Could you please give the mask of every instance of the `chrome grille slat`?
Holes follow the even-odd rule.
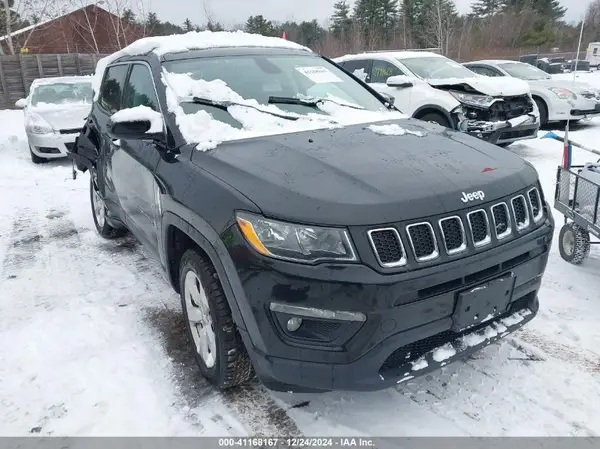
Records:
[[[495,235],[498,240],[504,239],[510,236],[512,233],[511,219],[508,205],[504,202],[493,205],[491,208],[491,213],[494,226]]]
[[[518,231],[521,231],[526,229],[530,226],[529,209],[527,206],[527,201],[523,195],[519,195],[512,198],[511,201],[512,210],[515,218],[515,225]]]
[[[383,267],[388,268],[392,268],[404,266],[407,263],[406,252],[399,233],[397,229],[392,227],[381,228],[370,230],[367,232],[370,243],[379,264]],[[381,236],[383,239],[383,233],[388,234],[384,237],[390,240],[390,235],[394,238],[388,245],[397,245],[397,248],[393,248],[389,249],[389,252],[397,251],[399,254],[396,260],[390,260],[391,255],[383,256],[383,252],[388,252],[388,250],[382,248],[383,243],[379,242],[378,238]]]
[[[421,222],[412,224],[406,227],[409,240],[415,259],[419,262],[425,262],[433,260],[439,257],[439,251],[437,242],[432,225],[428,222]],[[428,245],[431,245],[431,251],[426,251]],[[421,254],[423,250],[427,252],[425,254]],[[414,241],[418,239],[418,243]]]
[[[475,248],[479,248],[485,246],[491,243],[491,235],[488,216],[484,209],[477,209],[479,210],[472,211],[467,214],[467,219],[469,227]],[[485,232],[484,237],[480,238],[479,233],[480,235],[481,230],[479,229],[482,225],[485,226]],[[484,221],[481,223],[477,222],[480,219]]]
[[[445,249],[448,255],[453,255],[461,253],[467,249],[467,244],[465,231],[463,223],[459,216],[451,216],[439,220],[439,225]],[[457,237],[453,235],[446,235],[451,233],[453,234],[457,233],[456,229],[448,228],[448,226],[452,226],[452,223],[459,225],[458,233],[460,237],[460,244],[456,246],[455,242],[448,243],[450,239],[456,239]]]
[[[534,222],[538,222],[544,217],[544,212],[540,193],[537,188],[533,188],[528,191],[527,195],[531,212]],[[535,212],[537,208],[537,213]]]

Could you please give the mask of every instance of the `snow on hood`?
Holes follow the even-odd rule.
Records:
[[[245,99],[230,88],[221,80],[206,81],[193,79],[189,74],[170,73],[163,69],[162,80],[165,85],[168,110],[175,115],[176,122],[184,138],[188,143],[197,145],[197,149],[205,151],[215,148],[220,142],[263,136],[330,128],[395,119],[408,118],[403,113],[388,111],[375,111],[359,110],[345,105],[348,103],[333,97],[318,106],[325,114],[311,113],[304,115],[289,112],[281,109],[274,105],[263,105],[253,99]],[[240,105],[232,105],[227,108],[232,117],[242,125],[241,130],[226,123],[214,119],[208,112],[201,110],[192,114],[185,113],[180,102],[190,101],[194,96],[220,102],[234,102]],[[274,114],[295,119],[291,120],[270,114]]]
[[[78,102],[76,103],[50,104],[46,103],[40,103],[32,105],[27,108],[26,114],[34,113],[40,116],[51,125],[53,129],[57,130],[62,129],[74,129],[83,127],[91,109],[91,103]]]
[[[99,60],[96,67],[92,86],[95,93],[94,100],[98,99],[100,85],[107,65],[119,58],[124,56],[139,55],[153,52],[159,56],[169,53],[174,53],[211,48],[228,47],[274,47],[306,50],[310,52],[308,48],[284,39],[247,33],[241,31],[233,32],[220,32],[202,31],[176,35],[149,37],[143,38],[114,53]]]
[[[529,93],[530,89],[528,83],[520,79],[505,77],[506,79],[499,77],[488,77],[483,76],[479,77],[460,78],[440,79],[428,79],[427,82],[434,87],[458,85],[467,85],[483,94],[491,96],[506,96],[523,95]]]

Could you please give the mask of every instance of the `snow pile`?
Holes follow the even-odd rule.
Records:
[[[446,344],[433,350],[432,353],[432,358],[437,362],[441,362],[450,358],[456,355],[456,350],[451,343],[446,343]]]
[[[412,365],[412,370],[415,371],[421,370],[428,367],[429,365],[427,361],[424,357],[421,358],[411,363]]]
[[[111,121],[114,123],[120,123],[134,121],[149,121],[151,125],[147,133],[157,133],[163,131],[163,120],[161,114],[146,106],[141,105],[136,107],[120,110],[111,116]]]
[[[417,131],[413,131],[402,128],[396,124],[391,124],[389,125],[373,125],[369,126],[369,129],[377,134],[389,136],[400,136],[408,134],[413,135],[420,137],[426,136],[426,133],[421,132]]]
[[[105,69],[112,62],[121,57],[146,54],[152,52],[159,56],[169,53],[174,53],[211,48],[240,47],[274,47],[306,50],[310,52],[308,48],[287,40],[242,32],[219,32],[204,31],[200,32],[191,32],[180,35],[160,36],[143,38],[114,53],[99,60],[97,64],[93,80],[93,86],[96,101],[98,98],[99,90]]]

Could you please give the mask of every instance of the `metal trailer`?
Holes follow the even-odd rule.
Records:
[[[589,256],[591,244],[600,244],[600,183],[593,182],[579,175],[584,166],[573,166],[569,168],[558,166],[554,208],[564,215],[564,222],[559,235],[559,250],[562,258],[566,261],[576,265],[581,264]],[[591,241],[590,235],[594,236],[599,241]]]

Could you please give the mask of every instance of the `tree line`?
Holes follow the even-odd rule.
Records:
[[[378,49],[437,48],[444,54],[459,59],[478,57],[496,57],[511,56],[522,49],[547,50],[557,46],[563,51],[570,51],[575,48],[579,35],[578,24],[569,24],[564,21],[566,10],[558,0],[473,0],[470,13],[459,15],[454,0],[357,0],[352,3],[347,0],[339,0],[335,4],[327,21],[314,20],[297,22],[293,21],[279,22],[260,14],[248,17],[245,22],[229,28],[242,29],[248,32],[280,37],[285,33],[286,38],[311,48],[328,56],[336,56],[344,53]],[[112,0],[120,2],[119,15],[123,20],[143,26],[145,34],[157,36],[204,30],[218,31],[226,28],[208,15],[210,20],[203,24],[197,24],[188,18],[179,24],[160,20],[155,12],[135,14],[132,8],[123,7],[128,0]],[[595,0],[588,9],[589,24],[586,29],[586,38],[600,38],[600,0]],[[22,25],[31,23],[32,17],[20,20]]]

